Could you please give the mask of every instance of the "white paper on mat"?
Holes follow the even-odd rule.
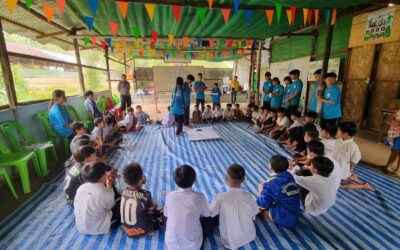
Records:
[[[214,131],[213,127],[204,127],[200,128],[195,128],[186,130],[186,132],[188,135],[189,141],[193,141],[210,140],[221,139],[221,137]]]

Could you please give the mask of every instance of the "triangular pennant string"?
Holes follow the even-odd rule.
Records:
[[[32,2],[32,0],[25,0],[25,4],[28,9],[30,9]]]
[[[158,36],[158,32],[153,31],[152,34],[152,35],[153,40],[156,44]]]
[[[331,11],[329,9],[325,9],[324,12],[326,23],[329,23],[330,13]]]
[[[48,22],[51,23],[52,18],[55,11],[55,8],[51,6],[45,4],[44,3],[43,8],[44,11]]]
[[[155,45],[154,41],[151,41],[150,44],[150,48],[153,49],[155,48]]]
[[[266,14],[269,25],[271,26],[272,24],[273,19],[274,11],[273,9],[269,10],[266,10]]]
[[[92,44],[95,45],[96,43],[96,37],[94,36],[93,35],[90,39]]]
[[[138,39],[135,40],[135,45],[138,50],[140,46],[140,40]]]
[[[106,47],[107,46],[105,41],[101,41],[101,45],[104,50]]]
[[[286,12],[288,20],[288,24],[291,25],[292,21],[292,17],[291,12],[290,10],[286,10]]]
[[[90,40],[90,38],[88,37],[84,37],[84,40],[83,38],[85,46],[88,44],[89,44]]]
[[[213,46],[213,40],[211,39],[209,39],[209,44],[211,49]]]
[[[225,24],[227,24],[229,19],[230,13],[231,10],[229,9],[221,9],[222,14],[225,22]]]
[[[6,4],[9,11],[11,13],[13,12],[18,1],[19,0],[6,0]]]
[[[332,16],[331,25],[334,25],[336,21],[337,11],[338,10],[334,9],[332,11]]]
[[[174,35],[170,34],[168,36],[169,41],[169,45],[172,46],[174,41]]]
[[[201,22],[203,23],[205,18],[205,14],[207,10],[208,9],[201,7],[203,8],[197,8],[197,13],[199,17]]]
[[[119,7],[121,14],[123,18],[124,19],[125,19],[127,14],[128,6],[129,3],[127,2],[117,1],[117,3]]]
[[[56,1],[59,8],[62,13],[64,13],[65,9],[65,0],[58,0]]]
[[[84,16],[84,19],[89,31],[91,31],[93,26],[94,20],[94,18],[86,16]]]
[[[309,11],[308,9],[307,20],[308,25],[311,25],[313,11],[311,8]]]
[[[139,38],[140,34],[140,29],[136,27],[135,26],[132,30],[134,35],[136,39]]]
[[[125,39],[121,39],[121,46],[124,47],[126,46],[126,40]]]
[[[166,54],[166,50],[164,48],[162,51],[162,54],[165,58]]]
[[[240,4],[240,0],[234,0],[234,12],[238,12],[239,10]]]
[[[141,57],[142,57],[144,52],[144,48],[142,47],[141,47],[139,52],[140,56]]]
[[[319,18],[319,9],[315,9],[314,12],[315,26],[319,25],[318,24]]]
[[[110,38],[105,38],[105,40],[107,44],[108,47],[112,46],[111,45],[112,39]]]
[[[295,21],[296,7],[297,6],[292,6],[290,7],[291,17],[291,21],[292,19],[291,24],[294,25]]]
[[[208,0],[209,6],[210,10],[211,9],[213,4],[213,0]]]
[[[93,16],[97,16],[96,15],[98,4],[98,0],[87,0],[87,4],[88,3],[91,10],[93,14]]]
[[[222,49],[223,45],[223,40],[219,40],[219,43],[218,48],[221,49]]]
[[[155,6],[157,5],[153,4],[145,4],[145,7],[147,12],[149,16],[151,21],[153,21],[154,17]]]
[[[128,48],[130,52],[133,52],[133,46],[132,45],[128,45]]]
[[[187,37],[183,37],[183,43],[185,47],[188,47],[189,45],[189,38]]]
[[[306,25],[307,21],[308,13],[308,9],[307,8],[303,8],[303,13],[304,25]]]
[[[281,14],[282,8],[282,4],[280,3],[276,3],[276,10],[277,22],[280,23]]]
[[[246,10],[245,12],[246,20],[249,26],[251,24],[251,20],[253,15],[253,10]]]
[[[113,35],[115,38],[119,24],[115,22],[110,21],[109,24]]]
[[[177,23],[179,23],[181,10],[181,6],[172,6],[172,11],[173,11],[176,22]]]
[[[197,38],[197,42],[199,49],[201,46],[201,42],[202,42],[201,38]]]

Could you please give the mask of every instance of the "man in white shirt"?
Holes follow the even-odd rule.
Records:
[[[229,186],[229,190],[224,193],[218,194],[210,205],[211,218],[219,215],[219,227],[223,244],[225,248],[236,249],[248,244],[256,238],[256,232],[254,223],[256,216],[259,212],[259,208],[253,195],[250,193],[241,189],[241,185],[245,178],[245,169],[239,165],[235,164],[228,168],[227,173],[227,182]]]
[[[110,232],[111,223],[115,222],[120,223],[119,206],[115,204],[115,194],[113,190],[113,183],[117,173],[109,170],[107,165],[101,162],[94,162],[89,164],[84,165],[81,171],[81,175],[87,183],[84,184],[79,187],[76,194],[74,204],[74,210],[76,225],[79,232],[83,234],[93,235],[106,234]]]
[[[203,240],[203,234],[200,222],[200,217],[209,217],[210,213],[207,201],[204,194],[195,191],[191,188],[196,179],[196,173],[194,169],[186,164],[177,168],[174,173],[174,180],[180,189],[167,194],[164,209],[164,214],[167,218],[167,222],[165,236],[165,243],[168,250],[197,250],[201,248]]]

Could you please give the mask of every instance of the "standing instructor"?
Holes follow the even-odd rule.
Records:
[[[121,79],[118,84],[117,88],[120,93],[121,105],[122,111],[125,111],[126,108],[131,107],[132,102],[131,98],[130,89],[130,84],[127,80],[127,78],[126,74],[122,74],[121,77]]]

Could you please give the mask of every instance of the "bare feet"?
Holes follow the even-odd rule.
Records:
[[[372,186],[372,185],[368,183],[364,183],[364,185],[363,183],[364,189],[371,190],[369,191],[375,192],[376,191]]]
[[[186,125],[185,127],[184,125],[184,128],[188,128],[189,129],[194,128],[190,125]]]
[[[365,182],[361,181],[356,174],[352,174],[349,178],[350,180],[355,182],[359,184],[365,184]]]

